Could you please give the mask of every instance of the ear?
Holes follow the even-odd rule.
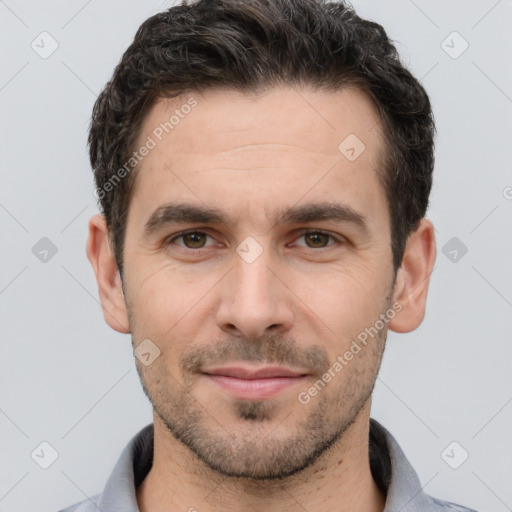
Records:
[[[92,217],[89,222],[89,234],[86,249],[88,258],[94,270],[98,286],[99,295],[105,320],[111,328],[121,333],[126,334],[130,333],[129,322],[122,286],[122,283],[116,261],[110,246],[109,234],[104,215],[99,214]]]
[[[423,218],[415,231],[411,233],[407,241],[401,266],[398,270],[394,291],[394,303],[400,303],[402,307],[400,311],[389,323],[389,329],[401,333],[414,331],[424,320],[429,282],[436,258],[436,247],[434,227],[430,220]]]

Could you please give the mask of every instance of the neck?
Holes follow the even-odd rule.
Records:
[[[383,512],[386,497],[380,492],[371,475],[368,450],[370,400],[361,411],[356,420],[344,433],[340,440],[311,465],[299,473],[276,481],[226,477],[214,471],[172,435],[161,421],[158,415],[154,412],[154,455],[152,468],[136,492],[139,512],[170,512],[176,510],[204,512],[249,510],[271,512],[290,512],[302,509],[312,512],[330,510],[341,512]]]

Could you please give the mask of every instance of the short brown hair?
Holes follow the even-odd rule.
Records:
[[[123,252],[127,215],[135,172],[129,172],[120,180],[119,172],[130,158],[145,115],[158,97],[172,98],[188,91],[201,91],[214,87],[223,87],[241,91],[255,91],[281,84],[309,85],[318,90],[338,90],[350,84],[355,85],[374,101],[380,112],[386,145],[383,171],[379,173],[385,190],[390,214],[394,271],[400,267],[407,238],[427,211],[432,181],[435,126],[428,95],[417,79],[401,64],[397,51],[381,25],[361,18],[344,2],[329,2],[322,0],[201,0],[190,3],[184,2],[144,21],[94,105],[88,140],[90,159],[94,174],[100,209],[105,216],[117,264],[122,276]]]

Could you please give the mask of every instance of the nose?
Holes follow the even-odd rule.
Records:
[[[257,259],[249,263],[237,254],[234,255],[234,267],[227,275],[223,281],[220,302],[216,317],[217,325],[224,331],[233,336],[243,336],[249,339],[257,339],[272,332],[276,334],[289,331],[293,324],[294,313],[292,306],[292,293],[287,286],[285,276],[280,274],[278,265],[273,265],[269,254],[269,249],[265,249]]]

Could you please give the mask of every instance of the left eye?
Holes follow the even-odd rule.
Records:
[[[327,233],[320,231],[307,231],[309,232],[304,232],[300,234],[299,239],[303,238],[313,245],[306,245],[306,247],[315,248],[322,248],[332,244],[328,244],[329,239],[335,240],[333,236]]]
[[[207,247],[206,243],[206,239],[211,237],[206,233],[199,231],[192,231],[188,232],[182,233],[170,239],[168,243],[171,243],[181,239],[184,244],[178,244],[188,249],[195,250]],[[329,244],[329,239],[336,241],[336,239],[330,234],[320,231],[307,231],[301,233],[296,240],[303,238],[306,243],[305,245],[299,244],[297,245],[316,249],[326,247],[333,244]]]

